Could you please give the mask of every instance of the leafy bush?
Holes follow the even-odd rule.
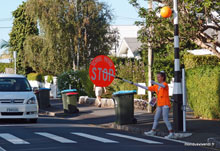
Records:
[[[85,95],[92,96],[94,97],[93,86],[92,82],[90,80],[88,71],[81,70],[77,71],[70,70],[70,71],[62,73],[62,74],[58,76],[58,87],[61,91],[66,89],[70,89],[69,88],[70,85],[72,89],[77,89],[77,90],[81,96]]]
[[[52,83],[53,81],[53,76],[52,75],[48,75],[47,82],[48,83]]]
[[[216,56],[208,55],[198,56],[190,54],[185,54],[184,57],[184,64],[186,69],[194,68],[205,65],[213,65],[215,66],[220,64],[220,59]]]
[[[195,115],[201,117],[205,118],[214,119],[220,118],[220,66],[202,66],[204,67],[200,67],[192,69],[188,69],[186,72],[187,96],[188,94],[188,103],[193,110]]]
[[[119,59],[115,58],[116,59],[113,59],[115,65],[116,71],[116,75],[127,80],[132,81],[136,83],[146,83],[145,68],[145,66],[143,62],[132,59],[128,59],[120,58]],[[133,85],[123,81],[115,78],[113,82],[106,88],[107,90],[107,94],[103,96],[106,97],[112,97],[112,93],[122,90],[137,90],[137,87]],[[121,61],[118,61],[119,60]]]
[[[14,64],[12,63],[0,63],[0,73],[4,73],[5,72],[5,68],[13,68],[14,66]]]
[[[157,80],[156,78],[157,72],[162,71],[162,70],[165,71],[167,79],[166,80],[167,83],[169,83],[174,76],[174,60],[172,59],[165,59],[167,58],[163,59],[164,58],[160,59],[155,59],[154,62],[153,67],[153,71],[152,76],[153,76],[155,81]]]
[[[40,82],[44,82],[44,79],[42,74],[38,73],[31,73],[27,75],[27,79],[30,80],[35,80]]]

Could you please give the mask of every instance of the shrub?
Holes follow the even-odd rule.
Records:
[[[220,118],[220,66],[201,66],[203,67],[199,67],[192,69],[190,69],[186,70],[186,81],[187,87],[188,103],[193,110],[195,115],[200,117],[212,119]]]
[[[47,82],[48,83],[52,83],[53,81],[53,76],[52,75],[48,75]]]
[[[12,63],[0,63],[0,73],[4,73],[5,72],[5,68],[13,68],[14,66],[14,64]]]
[[[146,68],[143,62],[132,59],[128,59],[120,58],[117,60],[116,58],[114,59],[113,60],[115,65],[116,71],[116,75],[127,80],[132,81],[136,83],[146,83],[146,78],[145,73],[146,75],[145,68]],[[122,90],[137,90],[137,87],[133,85],[123,81],[115,78],[111,85],[106,88],[107,90],[107,94],[103,96],[106,97],[112,97],[112,93]],[[119,60],[121,61],[118,61]]]
[[[44,82],[44,79],[42,74],[36,73],[31,73],[27,75],[27,79],[30,80],[35,80],[40,82]]]
[[[209,55],[205,55],[201,56],[189,54],[185,54],[184,57],[184,61],[185,69],[187,69],[199,67],[205,65],[215,65],[213,66],[219,65],[220,61],[220,60],[217,56]]]
[[[90,80],[89,76],[89,72],[87,71],[82,70],[76,71],[70,70],[70,71],[62,73],[62,74],[58,76],[58,87],[60,91],[67,89],[69,89],[69,86],[70,84],[72,89],[77,89],[77,90],[81,96],[85,95],[92,96],[94,97],[93,86],[92,82]]]

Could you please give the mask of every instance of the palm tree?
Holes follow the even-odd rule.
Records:
[[[10,42],[8,42],[4,40],[3,39],[0,43],[0,49],[6,49],[2,52],[5,54],[8,54],[9,52],[9,46],[10,48],[9,43]]]

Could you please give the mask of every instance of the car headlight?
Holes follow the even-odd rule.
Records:
[[[36,104],[36,99],[37,98],[34,97],[30,98],[27,102],[27,104]]]

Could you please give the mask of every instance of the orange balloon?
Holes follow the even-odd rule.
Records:
[[[172,9],[171,11],[170,7],[166,6],[162,8],[160,12],[160,14],[163,18],[167,18],[171,16],[172,14]]]

